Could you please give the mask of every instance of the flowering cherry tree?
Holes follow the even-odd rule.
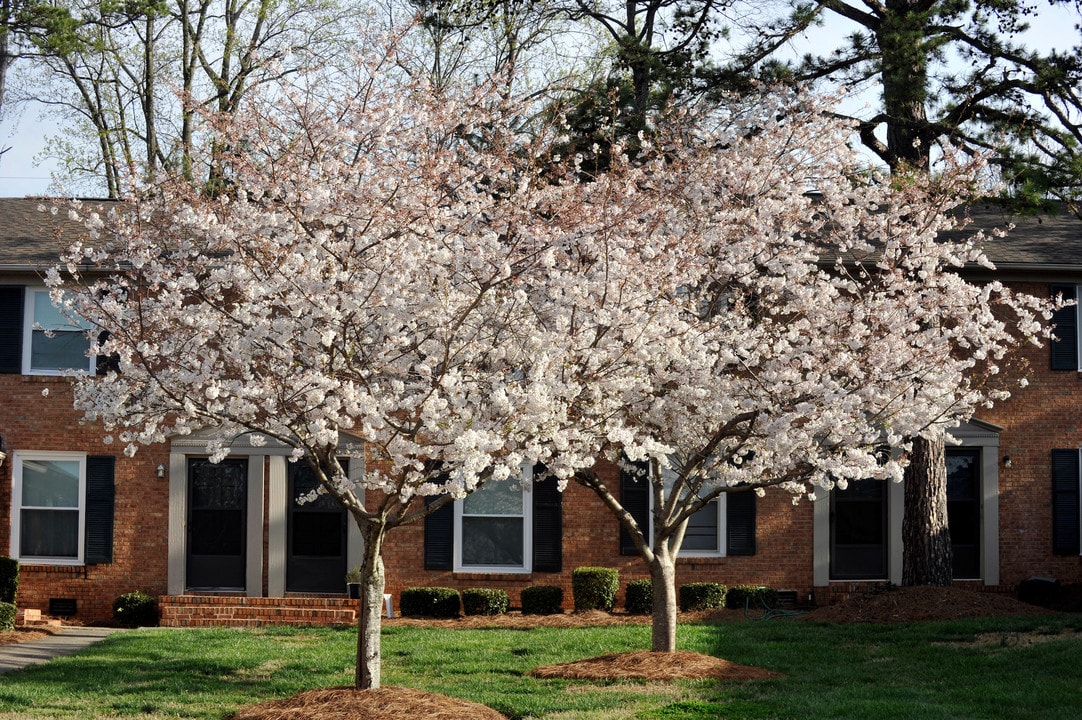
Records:
[[[110,214],[75,208],[90,232],[49,276],[57,302],[103,331],[91,351],[113,358],[110,373],[76,381],[76,405],[115,433],[127,451],[198,430],[211,431],[211,459],[223,458],[241,432],[283,443],[351,513],[365,540],[356,686],[377,687],[385,534],[488,482],[515,481],[523,464],[544,463],[549,475],[590,486],[630,532],[654,580],[654,649],[675,648],[675,563],[690,516],[723,493],[772,488],[799,495],[865,478],[901,477],[903,437],[944,432],[945,424],[998,396],[987,383],[1015,343],[1040,336],[1043,305],[995,284],[969,285],[955,272],[964,262],[984,262],[976,244],[938,239],[970,175],[958,168],[929,183],[886,183],[867,173],[845,144],[848,130],[816,99],[783,92],[707,112],[687,110],[657,118],[633,161],[619,156],[598,176],[551,150],[564,142],[559,126],[525,120],[552,116],[511,100],[502,83],[438,90],[396,72],[393,52],[359,60],[354,76],[298,75],[254,98],[244,114],[220,119],[206,146],[225,173],[212,191],[178,177],[162,179]],[[644,465],[653,503],[651,527],[641,527],[592,468],[599,457]],[[347,478],[340,460],[359,439],[367,469],[357,485]]]
[[[976,238],[948,242],[941,233],[964,226],[954,211],[970,190],[977,167],[951,160],[936,179],[884,179],[867,170],[847,144],[851,128],[828,117],[828,109],[812,98],[778,93],[699,115],[690,111],[657,120],[655,135],[634,164],[623,162],[592,182],[592,194],[563,271],[546,288],[539,312],[565,352],[559,376],[574,437],[576,480],[595,492],[630,534],[653,580],[653,650],[675,650],[675,565],[690,518],[725,493],[780,489],[798,498],[867,478],[902,480],[907,437],[940,435],[976,408],[1005,396],[1009,386],[997,378],[1019,342],[1040,342],[1049,314],[1043,301],[1014,293],[998,283],[970,284],[958,273],[967,262],[987,265]],[[606,455],[649,486],[651,523],[640,525],[587,459]]]
[[[413,521],[485,483],[519,480],[523,465],[544,461],[560,418],[546,394],[555,356],[535,331],[533,310],[517,281],[525,275],[543,275],[552,217],[586,190],[572,185],[566,193],[545,174],[547,134],[522,135],[515,131],[526,109],[505,98],[501,84],[441,92],[397,72],[393,50],[361,57],[353,77],[312,73],[254,97],[243,114],[220,118],[206,148],[225,170],[221,184],[209,189],[178,176],[159,180],[108,213],[77,205],[71,212],[90,230],[86,238],[70,247],[49,278],[56,300],[97,328],[107,329],[91,351],[112,359],[113,370],[101,377],[76,380],[76,406],[103,423],[127,452],[197,430],[210,433],[211,461],[223,459],[239,434],[292,447],[292,461],[309,464],[321,487],[347,508],[364,536],[356,687],[380,686],[380,613],[384,584],[382,548],[388,530]],[[366,465],[360,484],[348,479],[341,460],[353,454]]]

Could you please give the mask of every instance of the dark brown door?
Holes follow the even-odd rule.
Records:
[[[321,495],[315,500],[300,500],[318,487],[318,482],[309,467],[300,463],[290,463],[288,528],[286,576],[286,588],[288,592],[345,593],[347,512],[335,499],[328,495]]]
[[[211,463],[208,459],[192,458],[188,460],[188,533],[187,584],[189,589],[245,590],[247,483],[248,464],[246,459],[226,459],[219,463]]]
[[[831,544],[830,571],[831,579],[887,579],[887,519],[886,482],[879,480],[864,480],[849,483],[845,490],[834,489],[831,493],[831,522],[830,526]]]

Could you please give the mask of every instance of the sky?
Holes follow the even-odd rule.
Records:
[[[0,157],[0,197],[20,197],[30,195],[46,195],[50,193],[52,177],[58,166],[55,160],[43,156],[47,136],[59,134],[60,129],[42,106],[25,108],[18,116],[0,119],[0,146],[9,148]],[[1034,47],[1068,49],[1081,41],[1076,26],[1077,16],[1068,11],[1053,9],[1041,2],[1038,16],[1030,21],[1032,28],[1028,35],[1028,42]],[[824,27],[815,31],[799,41],[793,48],[795,56],[814,48],[814,44],[828,39],[832,42],[839,37],[853,30],[853,26],[838,19]]]

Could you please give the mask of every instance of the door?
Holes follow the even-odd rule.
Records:
[[[289,463],[289,497],[287,527],[286,591],[290,592],[341,593],[345,592],[347,512],[331,495],[320,495],[315,500],[300,500],[318,488],[318,481],[309,466],[299,463]],[[343,468],[349,471],[343,459]]]
[[[981,575],[980,566],[981,547],[980,542],[981,526],[980,464],[981,448],[947,448],[945,455],[947,471],[948,521],[953,553],[953,577],[957,579],[979,579]]]
[[[845,490],[834,489],[831,493],[831,512],[830,535],[831,540],[830,575],[832,580],[857,579],[884,579],[888,578],[887,563],[887,509],[885,480],[864,480],[849,483]]]
[[[190,458],[188,462],[188,528],[187,585],[189,589],[245,590],[247,495],[248,463],[246,459],[226,459],[219,463],[200,458]]]

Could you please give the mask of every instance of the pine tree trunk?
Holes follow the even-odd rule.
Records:
[[[675,575],[675,564],[671,556],[655,550],[654,559],[650,566],[652,589],[652,651],[671,652],[676,651],[677,601]]]
[[[355,687],[359,690],[380,688],[381,676],[381,619],[385,581],[384,567],[382,559],[382,543],[387,527],[376,523],[368,523],[361,528],[365,544],[361,575],[361,608],[358,617],[358,630]]]
[[[947,586],[951,584],[953,559],[947,512],[947,480],[944,439],[940,436],[937,440],[914,439],[910,463],[905,472],[904,486],[903,549],[903,585],[922,585]]]

